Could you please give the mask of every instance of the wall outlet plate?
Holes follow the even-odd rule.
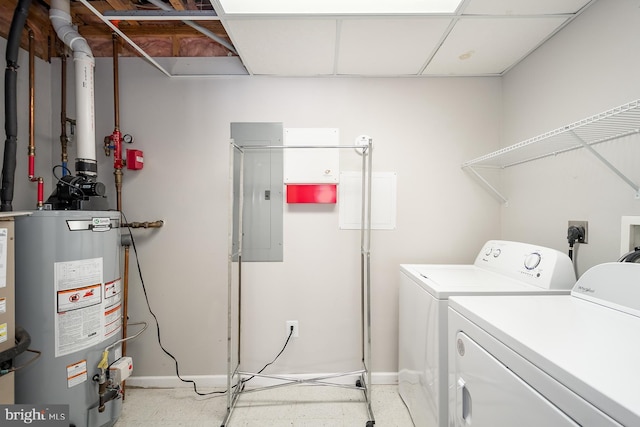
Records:
[[[291,331],[291,327],[293,327],[293,332],[291,335],[292,338],[296,338],[299,337],[299,328],[298,321],[296,320],[290,320],[286,321],[286,337],[289,337],[289,335]]]

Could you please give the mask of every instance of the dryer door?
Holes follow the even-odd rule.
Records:
[[[527,427],[553,426],[558,427],[575,427],[580,426],[516,375],[464,333],[458,332],[456,338],[455,377],[456,381],[455,412],[454,420],[450,420],[450,425],[461,427],[471,426],[480,427],[512,426]]]

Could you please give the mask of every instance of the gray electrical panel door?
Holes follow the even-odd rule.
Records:
[[[283,149],[249,148],[244,150],[243,182],[244,186],[242,233],[242,261],[283,261]],[[265,146],[281,146],[283,142],[283,123],[231,123],[231,137],[237,145],[246,147]],[[233,251],[237,251],[238,212],[239,204],[237,198],[234,198]],[[240,156],[236,154],[234,168],[234,195],[239,195],[240,175]]]

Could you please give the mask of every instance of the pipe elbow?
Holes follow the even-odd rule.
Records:
[[[49,17],[53,27],[60,40],[74,52],[82,52],[84,56],[89,57],[93,60],[92,52],[85,38],[81,36],[73,25],[71,17],[67,10],[60,7],[62,2],[52,2],[52,7],[50,10]]]

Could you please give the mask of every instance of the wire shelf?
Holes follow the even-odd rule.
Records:
[[[595,150],[593,146],[597,144],[640,133],[640,99],[586,118],[507,147],[495,151],[462,164],[462,169],[468,171],[473,175],[499,199],[506,204],[508,200],[478,171],[482,169],[503,169],[573,150],[584,148],[593,154],[596,158],[635,190],[635,197],[640,199],[640,187]]]
[[[534,137],[477,158],[462,164],[462,168],[470,167],[505,168],[584,147],[584,144],[592,145],[612,140],[640,132],[640,99],[631,102]]]

